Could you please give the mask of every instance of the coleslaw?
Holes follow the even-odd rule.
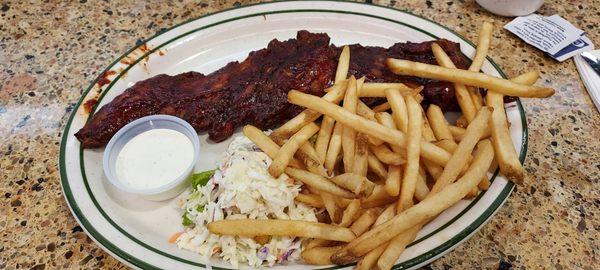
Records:
[[[196,252],[206,257],[217,256],[231,263],[233,267],[238,268],[241,262],[253,267],[267,266],[298,260],[301,249],[301,239],[290,237],[276,237],[256,238],[214,235],[209,232],[206,225],[213,221],[227,219],[281,219],[311,221],[317,221],[314,208],[294,201],[300,190],[300,185],[296,184],[294,180],[283,174],[278,178],[274,178],[266,171],[272,160],[261,151],[247,138],[243,136],[239,136],[232,141],[214,174],[211,178],[209,173],[204,175],[208,181],[193,181],[194,185],[192,191],[185,199],[180,201],[180,206],[183,211],[183,223],[187,228],[176,240],[178,247]]]

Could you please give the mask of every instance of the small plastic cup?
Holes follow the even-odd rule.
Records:
[[[148,200],[155,201],[161,201],[173,198],[180,194],[189,185],[187,180],[192,172],[198,160],[200,151],[200,144],[198,136],[195,130],[189,123],[178,117],[167,115],[151,115],[136,120],[126,125],[117,132],[110,140],[105,149],[103,156],[103,167],[104,173],[112,185],[125,192],[138,195]],[[185,171],[178,177],[159,187],[144,189],[138,189],[131,187],[124,183],[117,177],[116,170],[116,164],[117,158],[120,152],[127,143],[136,136],[151,129],[170,129],[182,133],[191,141],[194,148],[194,155],[192,160]]]

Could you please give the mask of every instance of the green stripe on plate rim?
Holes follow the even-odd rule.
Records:
[[[83,100],[96,83],[97,78],[88,87],[76,105],[65,127],[61,143],[60,164],[61,185],[65,196],[73,213],[92,237],[115,255],[136,266],[145,269],[158,269],[158,268],[134,257],[117,247],[95,230],[84,216],[76,203],[67,180],[65,161],[65,150],[68,133],[73,119]],[[475,232],[481,225],[486,222],[507,198],[514,186],[510,181],[504,188],[489,208],[471,224],[457,235],[439,246],[428,252],[410,260],[394,266],[395,269],[403,269],[418,265],[440,254],[457,244],[470,234]],[[143,58],[159,49],[163,46],[181,37],[213,26],[240,19],[271,14],[301,12],[325,12],[349,14],[371,17],[401,24],[436,38],[436,36],[419,28],[397,21],[369,14],[347,11],[315,9],[300,9],[298,10],[281,10],[251,14],[232,18],[191,30],[165,42],[143,55],[119,74],[103,92],[99,98],[99,102],[118,79]],[[99,205],[88,184],[83,163],[83,149],[80,149],[80,166],[85,187],[93,203],[108,222],[133,241],[154,252],[175,260],[196,266],[205,267],[205,265],[187,260],[165,253],[147,245],[129,234],[112,221]],[[516,100],[520,112],[523,132],[522,148],[520,154],[520,159],[523,164],[527,150],[527,123],[523,107],[520,100]],[[458,215],[441,227],[411,244],[412,245],[424,240],[434,234],[450,225],[470,209],[481,197],[482,193]],[[229,9],[195,18],[172,27],[156,34],[142,43],[144,44],[164,33],[180,26],[199,19],[242,7]],[[463,40],[473,47],[475,47],[471,42],[444,26],[425,18],[413,14],[407,11],[394,9],[389,7],[377,6],[408,14],[426,20],[447,30]],[[136,46],[117,59],[103,71],[107,71],[139,46]],[[505,79],[506,76],[494,61],[490,57],[486,58]],[[326,269],[335,269],[347,266],[348,265],[331,267]],[[266,4],[270,3],[257,3],[244,7]],[[228,269],[226,268],[212,267],[216,269]],[[492,182],[498,172],[496,171],[493,177]],[[340,2],[334,0],[331,2]]]

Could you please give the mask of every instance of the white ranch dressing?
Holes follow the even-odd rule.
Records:
[[[175,180],[184,173],[193,160],[194,154],[193,144],[185,135],[177,131],[169,129],[153,129],[139,134],[126,143],[118,155],[116,162],[116,170],[117,178],[124,184],[135,189],[150,189],[159,187],[167,184]]]

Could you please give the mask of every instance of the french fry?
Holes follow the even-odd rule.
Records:
[[[387,247],[387,243],[385,243],[372,250],[363,257],[357,264],[357,269],[372,270],[378,259]],[[395,204],[391,204],[383,211],[375,221],[374,226],[382,224],[390,220],[395,214]]]
[[[334,246],[336,242],[334,241],[327,240],[321,239],[311,239],[306,245],[303,250],[307,250],[316,247],[325,247]]]
[[[295,197],[295,201],[300,202],[313,207],[320,208],[324,208],[324,204],[323,201],[320,196],[313,194],[304,194],[300,193]]]
[[[391,150],[384,144],[377,146],[371,145],[370,148],[371,152],[377,157],[377,159],[384,163],[391,165],[400,165],[405,163],[406,161],[400,154],[396,153]]]
[[[304,126],[314,121],[319,118],[323,114],[310,110],[304,110],[293,118],[288,121],[272,132],[269,136],[272,140],[278,143],[288,138],[294,134]],[[347,81],[349,80],[345,80],[336,84],[326,90],[327,93],[321,98],[327,101],[337,104],[343,100],[347,86]]]
[[[381,161],[375,156],[371,153],[369,153],[368,158],[368,166],[371,172],[372,172],[380,178],[382,179],[386,179],[388,174],[388,173],[385,167]]]
[[[417,180],[415,188],[414,196],[418,201],[422,201],[426,198],[430,191],[428,187],[426,182],[426,178],[425,169],[421,167],[419,167],[419,172],[417,176]]]
[[[404,251],[407,245],[411,243],[414,239],[421,227],[417,225],[410,228],[404,232],[399,234],[392,239],[386,247],[384,252],[380,256],[377,262],[378,269],[384,270],[388,270],[392,268],[402,252]]]
[[[301,252],[300,256],[305,263],[312,265],[331,265],[332,263],[330,259],[331,255],[336,252],[340,250],[343,246],[335,246],[331,247],[320,247],[306,248]]]
[[[338,157],[341,150],[341,145],[343,126],[341,123],[337,122],[336,121],[332,135],[330,139],[325,161],[324,165],[329,174],[333,173],[336,163]]]
[[[476,111],[477,111],[483,107],[483,98],[479,88],[468,86],[467,89],[468,91]]]
[[[357,104],[357,114],[360,116],[372,121],[377,121],[375,118],[375,112],[371,109],[365,104],[361,101],[359,100]],[[377,138],[367,135],[368,140],[370,144],[376,145],[380,145],[384,142],[383,141]]]
[[[361,204],[359,199],[354,199],[346,208],[343,213],[342,216],[341,222],[339,224],[340,227],[349,227],[355,220],[358,216]]]
[[[508,121],[506,117],[506,113],[504,108],[503,95],[498,93],[489,92],[486,97],[486,104],[494,109],[491,117],[490,128],[496,155],[496,159],[502,173],[504,175],[510,180],[518,184],[521,184],[524,178],[525,173],[513,144],[508,127]],[[520,83],[529,84],[537,80],[537,73],[527,73],[511,80]]]
[[[326,192],[321,192],[321,194],[320,195],[323,201],[325,208],[328,213],[330,218],[333,223],[337,223],[341,221],[342,213],[340,208],[337,204],[337,202],[335,196]]]
[[[344,46],[340,55],[336,72],[335,77],[335,83],[338,83],[346,79],[348,74],[350,58],[350,50],[348,46]]]
[[[327,172],[321,163],[319,162],[316,150],[312,146],[310,143],[303,143],[297,151],[295,156],[299,159],[305,164],[308,171],[318,174],[322,176],[328,176]]]
[[[387,193],[391,196],[398,196],[400,192],[401,176],[402,173],[401,166],[397,165],[390,165],[388,171],[388,175],[385,182],[385,186],[384,186]]]
[[[385,92],[389,103],[392,110],[392,116],[395,122],[396,126],[401,132],[407,133],[408,127],[408,112],[406,103],[403,97],[398,90],[394,89],[386,89]]]
[[[296,152],[300,147],[302,145],[308,141],[319,129],[318,125],[312,123],[305,126],[297,133],[292,136],[280,149],[277,153],[272,162],[268,168],[269,173],[276,178],[280,176],[288,165]]]
[[[407,158],[407,162],[405,166],[404,174],[402,180],[398,204],[397,207],[397,213],[411,206],[414,195],[419,171],[420,158],[420,143],[422,139],[422,132],[423,122],[421,108],[419,104],[415,101],[413,97],[410,96],[406,98],[406,103],[408,111],[408,121]]]
[[[360,133],[356,136],[355,153],[353,171],[356,175],[366,176],[368,171],[368,160],[369,148],[366,134]]]
[[[468,171],[457,181],[449,185],[437,193],[433,193],[424,200],[395,216],[387,222],[375,227],[353,240],[337,252],[331,256],[332,263],[343,264],[354,261],[374,249],[414,226],[418,225],[440,213],[460,200],[469,192],[471,188],[477,184],[487,171],[493,158],[493,149],[489,140],[485,140],[479,143],[479,151],[476,152],[474,160]]]
[[[345,198],[355,198],[356,196],[352,193],[346,190],[341,188],[330,181],[326,178],[320,175],[306,171],[290,167],[285,169],[285,173],[289,175],[292,178],[321,191]]]
[[[447,121],[440,107],[434,104],[430,104],[427,113],[427,117],[435,136],[439,140],[452,140],[454,143],[454,138],[450,129],[450,125]]]
[[[356,235],[358,236],[365,232],[369,229],[371,225],[373,225],[377,218],[383,210],[383,209],[378,207],[376,208],[371,208],[363,212],[354,222],[350,227],[351,231]]]
[[[272,159],[274,159],[281,147],[274,142],[266,135],[259,129],[255,127],[250,125],[246,125],[243,129],[243,134],[248,138],[255,144]],[[292,159],[289,164],[290,166],[301,169],[305,167],[297,159]]]
[[[397,126],[394,120],[393,116],[386,112],[380,112],[375,114],[375,117],[377,121],[378,122],[384,126],[385,126],[392,129],[397,130]],[[394,152],[399,154],[401,155],[405,155],[405,150],[400,147],[396,145],[390,145],[390,146]]]
[[[465,128],[458,127],[454,126],[450,126],[451,132],[453,133],[455,141],[459,142],[460,141],[463,139],[464,134],[466,130]],[[484,135],[483,133],[482,138],[489,138],[491,135],[491,129],[487,129],[484,131]]]
[[[523,97],[548,97],[553,95],[555,90],[551,88],[539,87],[520,84],[512,82],[508,80],[495,77],[486,74],[470,71],[448,68],[405,60],[388,58],[387,63],[388,67],[396,74],[415,76],[432,79],[442,80],[484,88],[505,95]]]
[[[345,170],[346,171],[352,171],[354,161],[355,141],[356,135],[356,131],[353,127],[345,124],[342,133],[342,150],[343,154],[342,158]],[[358,98],[357,93],[356,79],[351,75],[350,80],[346,94],[344,98],[343,107],[347,112],[352,114],[356,114]]]
[[[455,126],[450,125],[449,128],[456,142],[461,140],[458,138],[462,138],[462,135],[465,133],[466,129],[461,127]]]
[[[390,129],[375,122],[373,122],[351,113],[336,105],[321,98],[300,92],[295,90],[288,91],[288,101],[293,104],[305,107],[328,115],[345,125],[351,126],[358,131],[375,137],[394,145],[398,145],[402,147],[406,147],[406,135],[399,131]],[[444,150],[436,146],[429,142],[421,142],[421,149],[422,157],[432,161],[439,165],[445,165],[450,158],[450,154]]]
[[[241,219],[237,220],[224,220],[214,221],[208,224],[208,229],[211,233],[221,235],[244,236],[258,236],[263,235],[278,236],[299,237],[314,238],[344,242],[348,242],[354,239],[355,235],[350,229],[328,224],[315,222],[288,220],[264,219],[260,220],[246,219]]]
[[[374,226],[377,226],[382,224],[388,221],[393,218],[396,214],[396,205],[392,204],[389,205],[389,206],[384,209],[384,210],[376,220],[374,224]]]
[[[384,244],[367,253],[357,264],[356,266],[356,270],[369,270],[373,269],[378,259],[384,251],[387,246],[388,245]]]
[[[442,139],[444,140],[441,140],[433,143],[436,145],[442,148],[451,153],[453,153],[456,149],[458,146],[454,140]]]
[[[370,181],[364,176],[352,173],[343,173],[345,174],[338,175],[329,179],[332,182],[339,186],[349,190],[360,196],[367,197],[371,195],[376,185]]]
[[[456,98],[459,105],[464,116],[470,121],[474,118],[477,111],[474,105],[471,97],[467,88],[464,84],[455,82],[454,86]],[[438,44],[434,43],[432,45],[432,50],[434,54],[439,65],[443,67],[455,69],[456,68],[454,64],[450,58]]]
[[[442,173],[436,180],[436,182],[432,189],[432,192],[436,193],[456,179],[464,167],[467,166],[472,152],[475,146],[482,136],[484,132],[484,130],[488,128],[488,123],[493,110],[488,107],[483,107],[477,114],[476,116],[467,128],[463,138],[454,152],[450,160],[444,169]]]
[[[324,116],[322,121],[315,145],[315,149],[320,162],[324,165],[327,152],[327,147],[328,147],[333,130],[335,124],[335,120],[328,116]]]
[[[493,25],[491,22],[485,21],[482,25],[480,29],[478,37],[478,41],[476,51],[471,64],[469,68],[469,71],[479,72],[488,53],[489,48],[492,34],[493,30]]]
[[[398,197],[394,197],[389,195],[383,186],[379,185],[376,185],[372,193],[369,197],[363,199],[362,202],[362,207],[364,208],[368,208],[377,207],[389,204],[393,202],[396,202]]]
[[[373,106],[373,111],[376,112],[383,112],[391,109],[391,104],[390,106],[389,102],[384,102],[386,103],[383,103],[374,107]]]
[[[359,92],[359,97],[386,97],[385,90],[388,89],[397,89],[405,95],[414,95],[418,93],[414,88],[411,88],[401,83],[365,83],[362,88]]]

